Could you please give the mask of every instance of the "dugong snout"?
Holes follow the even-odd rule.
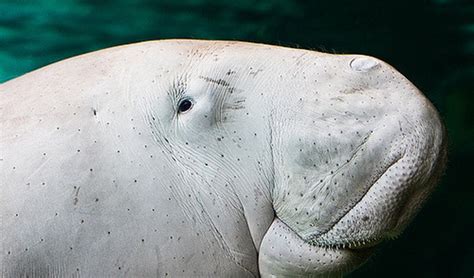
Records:
[[[445,145],[446,137],[444,128],[437,113],[432,106],[415,87],[411,92],[406,93],[407,104],[399,110],[400,115],[385,123],[385,128],[374,130],[365,138],[363,147],[369,152],[359,156],[366,159],[354,166],[353,172],[372,172],[368,189],[358,201],[327,231],[320,234],[307,235],[306,239],[316,244],[327,246],[348,246],[352,248],[373,246],[384,239],[389,239],[398,235],[413,218],[435,185],[443,170],[446,158],[446,150]],[[359,179],[355,178],[352,183],[363,183],[364,179],[359,174]]]
[[[312,260],[322,260],[318,246],[330,253],[332,260],[340,260],[339,268],[350,268],[350,264],[360,264],[362,256],[351,253],[347,250],[367,250],[383,240],[392,238],[400,233],[413,218],[432,190],[444,168],[446,157],[446,135],[438,113],[418,89],[399,73],[387,64],[371,57],[361,56],[344,56],[336,58],[340,72],[333,73],[328,81],[317,85],[316,93],[299,109],[305,111],[305,116],[293,116],[297,120],[289,124],[292,135],[280,140],[287,150],[280,161],[283,174],[278,180],[274,192],[274,204],[278,221],[273,228],[282,231],[291,231],[297,244],[313,246],[313,255],[305,254]],[[317,266],[314,273],[325,273],[330,270]],[[329,93],[325,96],[318,95],[319,90]],[[284,267],[295,270],[295,264]],[[269,261],[277,259],[273,256]]]

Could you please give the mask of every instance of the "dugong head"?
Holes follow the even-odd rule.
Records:
[[[379,242],[396,237],[412,219],[433,188],[444,166],[445,154],[445,135],[443,126],[435,109],[416,87],[389,65],[373,57],[357,55],[335,55],[263,45],[221,42],[204,48],[194,48],[192,55],[199,57],[199,62],[194,61],[187,65],[190,70],[180,79],[174,81],[175,89],[184,93],[173,101],[178,106],[178,124],[189,129],[185,140],[204,141],[216,140],[216,147],[201,151],[225,153],[231,160],[246,161],[246,166],[230,163],[231,167],[239,167],[251,177],[262,176],[257,183],[270,192],[270,201],[276,217],[261,244],[259,237],[253,239],[260,251],[260,273],[281,275],[342,273],[351,269],[364,261]],[[297,255],[296,249],[311,250]],[[196,63],[207,65],[199,67]]]
[[[261,271],[268,271],[273,274],[302,274],[348,270],[352,264],[359,264],[375,245],[386,239],[394,238],[406,227],[433,188],[444,166],[445,155],[444,130],[437,113],[430,103],[415,86],[389,65],[375,58],[357,55],[331,55],[309,51],[251,45],[240,45],[220,55],[214,52],[218,69],[207,75],[201,73],[200,79],[229,91],[229,95],[239,95],[239,89],[252,95],[231,96],[232,104],[206,103],[211,108],[217,129],[232,125],[232,118],[238,118],[242,128],[264,134],[265,140],[245,141],[266,153],[263,163],[271,169],[271,200],[279,226],[294,234],[304,243],[322,250],[316,257],[331,256],[332,263],[318,266],[317,257],[311,264],[303,257],[299,263],[288,262],[288,258],[279,259],[270,255],[267,262],[261,249]],[[206,102],[219,100],[205,95]],[[201,97],[192,97],[198,106]],[[190,109],[189,117],[195,117],[192,113],[201,113]],[[290,245],[282,248],[302,248]]]
[[[107,215],[107,229],[124,227],[119,204],[125,200],[137,207],[155,203],[161,214],[148,219],[144,213],[132,220],[147,226],[135,219],[168,223],[161,226],[167,232],[182,229],[194,234],[207,233],[220,244],[189,240],[186,249],[160,250],[164,265],[175,262],[164,254],[172,252],[190,260],[195,270],[201,266],[192,246],[208,246],[227,253],[216,261],[231,258],[241,270],[264,276],[325,275],[345,273],[363,263],[378,243],[397,236],[413,218],[432,190],[443,169],[446,155],[444,129],[436,110],[414,85],[389,65],[373,57],[357,55],[338,55],[250,43],[171,40],[114,48],[66,61],[2,85],[4,116],[13,119],[5,121],[5,130],[15,130],[6,136],[10,145],[4,161],[21,164],[20,157],[30,157],[40,145],[55,166],[37,168],[34,160],[22,164],[35,168],[23,176],[15,172],[9,180],[18,179],[21,183],[39,173],[44,177],[51,177],[58,197],[72,176],[78,183],[84,181],[80,195],[106,194],[109,205],[101,207],[100,215]],[[15,136],[41,127],[19,111],[33,111],[46,127],[34,136]],[[5,197],[5,207],[25,209],[15,201],[29,193]],[[66,212],[76,216],[76,202],[64,206]],[[167,234],[157,246],[171,246],[172,241]],[[172,227],[168,215],[175,215],[174,220],[185,228]],[[56,198],[37,205],[46,211]],[[87,239],[97,237],[98,229],[87,232]],[[83,209],[93,211],[95,203]],[[12,109],[17,103],[25,108]],[[69,149],[78,150],[66,156]],[[51,174],[46,169],[59,169]],[[17,122],[25,122],[19,130]],[[124,194],[132,189],[135,195]],[[144,258],[139,265],[147,265]]]

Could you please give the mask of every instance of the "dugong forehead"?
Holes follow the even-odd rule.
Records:
[[[224,85],[236,79],[251,86],[255,85],[251,81],[256,81],[266,89],[276,86],[283,90],[282,84],[287,84],[291,89],[300,90],[305,90],[314,85],[323,90],[333,91],[337,88],[331,86],[336,84],[347,93],[352,93],[364,90],[368,88],[386,88],[386,81],[397,80],[401,82],[406,82],[405,78],[390,66],[376,58],[360,55],[340,55],[323,53],[310,50],[298,49],[254,43],[226,41],[170,40],[148,42],[105,50],[111,52],[117,51],[131,67],[135,67],[140,76],[146,77],[146,73],[162,78],[190,78],[204,76],[218,85]],[[328,83],[328,88],[321,87],[321,83]]]
[[[216,75],[222,74],[231,75],[238,69],[245,69],[245,73],[251,78],[272,77],[281,82],[289,82],[294,79],[304,83],[309,81],[316,83],[327,80],[340,81],[335,79],[345,79],[349,85],[360,79],[366,82],[361,86],[349,89],[352,92],[363,89],[363,85],[370,86],[385,87],[385,81],[408,82],[405,78],[388,64],[373,57],[361,55],[337,54],[324,53],[312,50],[290,48],[286,47],[246,42],[224,41],[178,40],[166,40],[164,41],[148,43],[150,47],[155,49],[153,53],[157,53],[163,63],[168,59],[172,60],[179,70],[185,70],[201,72],[207,70]],[[176,64],[176,58],[181,61]]]
[[[210,64],[210,66],[230,66],[239,67],[266,66],[273,69],[275,73],[301,67],[311,68],[311,65],[315,66],[323,65],[331,60],[333,66],[341,55],[333,55],[310,50],[289,48],[285,47],[246,42],[224,41],[189,41],[171,40],[163,42],[163,49],[168,49],[179,56],[189,58],[194,63],[205,62]],[[256,71],[252,72],[254,77],[260,73],[259,68],[252,68]]]
[[[299,67],[322,66],[326,63],[331,63],[333,67],[338,61],[348,66],[347,59],[342,55],[329,54],[316,51],[255,43],[232,41],[177,40],[162,40],[160,41],[152,41],[116,47],[103,50],[95,53],[119,53],[124,56],[130,62],[137,60],[151,64],[156,61],[156,65],[165,65],[170,67],[174,64],[178,68],[184,69],[188,66],[202,66],[205,62],[207,67],[212,66],[220,66],[230,62],[236,66],[249,66],[263,64],[283,69],[287,66]],[[353,67],[359,67],[359,70],[367,70],[368,64],[359,62],[360,63],[353,63]],[[326,70],[330,71],[330,67]]]

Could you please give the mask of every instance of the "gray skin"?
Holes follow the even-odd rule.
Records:
[[[3,277],[161,277],[218,276],[222,277],[339,275],[351,271],[364,262],[379,242],[397,236],[412,219],[433,188],[445,164],[445,133],[437,112],[416,87],[389,65],[372,57],[357,55],[337,55],[259,44],[220,41],[168,40],[142,43],[112,48],[61,61],[0,85],[0,156],[1,178],[0,191],[1,241],[0,266]],[[193,104],[188,111],[179,111],[184,98]]]

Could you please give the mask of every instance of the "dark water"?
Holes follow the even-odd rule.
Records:
[[[384,1],[380,0],[336,1],[263,1],[241,0],[237,1],[197,0],[165,1],[100,1],[74,0],[10,1],[0,0],[0,82],[13,78],[41,66],[78,54],[110,46],[152,39],[173,38],[195,38],[245,40],[343,53],[361,53],[378,57],[393,65],[421,89],[439,110],[447,126],[450,140],[449,166],[441,184],[417,219],[398,240],[387,243],[364,267],[353,273],[351,277],[474,277],[474,179],[468,173],[474,173],[474,60],[474,1],[424,0]]]

